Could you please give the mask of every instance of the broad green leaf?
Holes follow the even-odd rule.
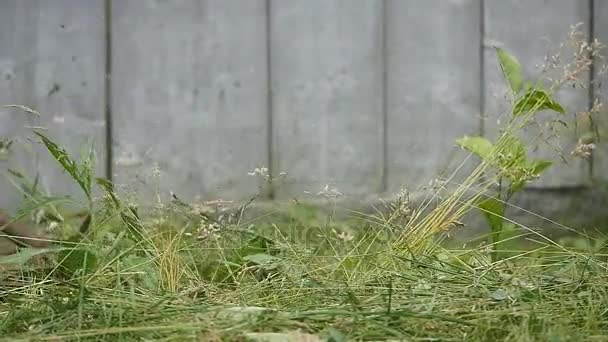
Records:
[[[76,274],[78,271],[82,270],[84,274],[88,274],[96,268],[97,264],[97,259],[96,255],[92,252],[88,250],[75,248],[76,249],[67,249],[60,252],[57,257],[59,262],[60,269],[70,275]]]
[[[504,216],[505,204],[497,199],[492,198],[488,198],[478,203],[478,207],[486,218],[490,224],[491,232],[498,235],[502,229],[503,224],[504,220]]]
[[[511,195],[523,189],[526,183],[531,180],[539,176],[547,169],[552,165],[552,161],[546,160],[537,160],[533,161],[526,161],[524,166],[518,174],[521,175],[515,179],[511,179],[512,183],[510,185],[509,190],[509,194]]]
[[[266,254],[261,253],[259,254],[253,254],[244,256],[243,259],[246,261],[252,262],[259,265],[270,264],[279,260],[281,260],[279,258]]]
[[[85,218],[81,224],[79,228],[79,232],[82,234],[83,234],[87,233],[92,222],[92,214],[90,213],[88,213]]]
[[[526,160],[526,148],[519,138],[511,134],[507,134],[501,138],[501,154],[503,158],[500,166],[504,168],[519,167],[524,167]]]
[[[237,255],[241,258],[244,258],[245,256],[259,254],[267,254],[272,244],[272,240],[266,238],[260,235],[255,235],[255,236],[246,241],[237,251]]]
[[[456,140],[456,143],[465,149],[475,154],[481,158],[485,160],[492,153],[493,147],[492,143],[488,140],[482,137],[477,136],[473,137],[469,136],[465,136]]]
[[[542,84],[538,82],[535,84],[534,82],[530,81],[525,81],[523,87],[524,88],[526,92],[530,91],[536,88],[539,88]]]
[[[514,242],[513,239],[521,234],[520,230],[518,229],[516,225],[510,222],[506,222],[502,224],[502,229],[499,235],[498,241],[502,243],[505,243]]]
[[[0,256],[0,264],[12,264],[23,265],[28,261],[35,256],[46,253],[60,251],[66,249],[61,247],[54,247],[50,248],[23,248],[18,252],[11,255]]]
[[[518,93],[522,88],[523,82],[523,78],[521,66],[518,60],[513,56],[508,53],[504,50],[500,48],[496,47],[496,50],[500,65],[503,75],[508,83],[513,93]]]
[[[529,169],[533,175],[539,176],[541,174],[553,164],[553,162],[549,160],[534,160],[536,161],[532,161],[530,167],[529,165]]]
[[[521,235],[521,231],[517,227],[516,225],[510,222],[504,222],[500,231],[495,238],[494,242],[495,256],[498,259],[507,258],[515,252],[509,252],[510,249],[516,249],[518,245],[517,237]]]
[[[526,183],[527,182],[523,179],[519,179],[512,181],[512,182],[509,187],[509,194],[510,196],[517,192],[518,192],[523,189]]]
[[[127,273],[135,273],[135,277],[141,284],[141,285],[150,290],[158,290],[160,282],[160,277],[158,272],[158,268],[154,267],[154,262],[148,258],[131,254],[121,260],[124,265],[121,271]]]
[[[512,179],[509,189],[509,194],[511,195],[523,189],[526,183],[527,182],[535,177],[537,177],[548,168],[552,165],[552,161],[546,160],[536,160],[534,161],[526,161],[526,165],[521,173],[521,177],[517,179]]]
[[[523,114],[530,113],[534,113],[549,109],[565,115],[565,109],[557,102],[545,91],[541,89],[532,89],[527,92],[519,99],[515,103],[513,111],[513,116],[516,117]]]

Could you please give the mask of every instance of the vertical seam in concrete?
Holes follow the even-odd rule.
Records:
[[[381,18],[382,22],[381,33],[382,44],[381,48],[382,62],[382,101],[381,105],[382,119],[383,126],[382,127],[382,179],[380,192],[384,193],[388,191],[389,162],[388,139],[388,102],[389,98],[388,69],[388,12],[389,0],[384,0],[382,3],[382,11]]]
[[[480,28],[479,37],[479,76],[479,107],[479,130],[480,136],[485,136],[485,94],[486,90],[485,79],[485,19],[485,11],[484,0],[479,0],[479,30]]]
[[[592,62],[590,66],[589,77],[588,100],[588,110],[590,111],[593,106],[595,94],[594,80],[595,74],[595,59],[591,55]],[[588,42],[591,44],[595,38],[595,5],[594,0],[588,0],[588,7],[589,23]],[[594,158],[593,152],[590,156],[588,164],[588,176],[590,181],[593,180]],[[595,124],[592,120],[590,123],[590,128],[593,132]]]
[[[266,122],[267,130],[267,144],[268,172],[271,177],[275,177],[276,170],[274,166],[273,145],[274,141],[273,136],[274,133],[273,120],[274,113],[273,104],[272,56],[272,29],[271,25],[272,19],[272,0],[266,0],[265,12],[266,22],[266,61],[267,93],[267,118]],[[272,200],[275,198],[275,192],[274,185],[271,184],[267,193],[268,198]]]
[[[113,156],[113,151],[112,147],[113,135],[112,104],[112,91],[111,87],[112,67],[112,20],[111,16],[112,8],[112,0],[104,0],[105,28],[105,63],[104,86],[104,90],[105,106],[104,110],[105,126],[105,143],[106,161],[105,168],[106,178],[112,182]]]

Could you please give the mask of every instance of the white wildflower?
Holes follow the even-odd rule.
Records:
[[[338,189],[334,187],[330,187],[327,183],[324,188],[316,194],[319,196],[322,196],[328,198],[334,198],[334,199],[343,195],[342,193],[338,191]]]
[[[349,234],[350,233],[345,232],[337,233],[334,229],[334,233],[338,239],[343,241],[346,242],[352,241],[354,238],[355,237]]]

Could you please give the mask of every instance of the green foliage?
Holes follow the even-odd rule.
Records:
[[[60,251],[65,248],[50,247],[52,248],[23,248],[18,252],[14,254],[10,255],[6,255],[0,256],[0,264],[7,265],[17,265],[21,266],[25,264],[30,261],[33,257],[47,253]]]
[[[566,110],[556,101],[555,101],[547,91],[542,89],[540,85],[532,86],[530,82],[526,82],[525,93],[519,97],[514,104],[512,114],[514,118],[524,114],[532,114],[549,109],[559,113],[564,114]],[[509,86],[513,94],[518,95],[523,88],[524,78],[521,66],[517,58],[503,49],[496,47],[496,51],[500,67],[506,82]]]
[[[60,271],[69,277],[76,275],[86,275],[92,273],[96,268],[98,263],[96,254],[84,248],[66,248],[57,253],[58,267]]]
[[[539,177],[552,165],[552,161],[546,160],[529,160],[526,155],[526,147],[513,131],[506,130],[495,144],[483,137],[465,136],[455,141],[458,145],[476,155],[485,163],[493,167],[496,171],[495,178],[499,186],[496,196],[481,201],[478,206],[483,212],[491,228],[494,250],[501,248],[500,241],[514,228],[504,222],[505,209],[512,196],[523,189],[527,183]],[[527,86],[523,95],[518,98],[514,104],[512,114],[512,120],[526,114],[531,116],[540,111],[549,109],[559,113],[565,113],[564,108],[557,102],[543,88]],[[524,80],[520,64],[516,58],[498,47],[496,50],[503,76],[514,94],[518,94],[522,89]],[[508,183],[507,187],[503,186],[504,181]],[[493,253],[494,258],[499,254]]]
[[[487,198],[478,202],[477,206],[481,211],[486,219],[489,223],[491,230],[491,236],[494,246],[492,254],[492,260],[497,260],[506,255],[505,250],[512,244],[508,241],[520,233],[516,225],[511,222],[506,222],[505,218],[506,202],[493,198]]]
[[[504,220],[504,215],[505,207],[503,202],[499,200],[492,198],[488,198],[481,201],[477,204],[478,208],[482,210],[482,212],[487,219],[490,224],[491,229],[492,233],[499,233],[502,228]]]
[[[521,66],[518,60],[513,56],[508,53],[504,50],[500,48],[496,47],[496,51],[499,61],[500,66],[504,77],[508,83],[513,93],[517,93],[521,90],[523,83],[523,75]]]
[[[513,110],[513,116],[516,117],[525,114],[532,114],[549,109],[561,114],[565,114],[565,109],[557,102],[544,90],[536,88],[537,89],[530,89],[520,98],[516,101]]]
[[[527,159],[525,145],[516,137],[509,134],[505,134],[500,141],[500,148],[495,147],[490,141],[482,137],[475,137],[465,136],[457,140],[456,143],[465,149],[475,154],[488,164],[493,166],[497,169],[500,176],[505,177],[510,180],[512,185],[511,190],[512,193],[519,191],[524,184],[528,181],[536,178],[553,163],[547,160],[531,160]]]
[[[149,257],[135,255],[130,253],[120,259],[120,272],[135,274],[133,278],[127,278],[126,281],[132,286],[140,286],[151,291],[157,291],[160,287],[160,277],[158,269]]]
[[[34,131],[35,134],[40,137],[43,143],[54,158],[69,174],[80,186],[88,199],[91,200],[92,194],[93,164],[93,154],[91,149],[89,154],[80,165],[70,157],[66,150],[60,147],[54,142],[39,132]]]
[[[488,159],[494,150],[493,145],[490,141],[483,137],[475,136],[473,137],[466,135],[461,138],[456,140],[457,144],[473,153],[482,159]]]

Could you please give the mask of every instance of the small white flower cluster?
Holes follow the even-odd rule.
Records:
[[[201,224],[198,229],[198,234],[197,239],[199,240],[203,240],[214,237],[220,231],[220,227],[219,224],[215,223],[210,223],[206,220],[202,219],[204,220],[201,220]]]
[[[330,199],[334,199],[339,197],[343,195],[342,193],[338,191],[338,189],[334,187],[330,187],[330,185],[326,184],[324,188],[316,194],[319,196],[326,197],[324,198]]]
[[[268,175],[268,168],[264,167],[258,168],[256,167],[253,172],[248,172],[248,175],[251,176],[262,175],[260,176],[267,177]]]
[[[535,289],[536,287],[533,283],[527,280],[523,279],[511,274],[505,273],[500,273],[499,275],[502,280],[508,282],[512,285],[517,287],[526,289],[531,290]]]
[[[410,216],[412,211],[411,210],[410,204],[409,193],[407,189],[401,189],[397,196],[397,199],[395,204],[394,209],[397,212],[402,216],[406,218]]]
[[[586,139],[580,138],[577,143],[577,145],[570,155],[581,157],[587,159],[591,156],[593,151],[596,147],[596,144],[592,142],[589,138]],[[594,99],[592,107],[587,111],[579,112],[578,115],[589,121],[593,121],[593,116],[602,114],[603,105],[598,98]]]
[[[388,200],[381,198],[378,199],[386,209],[390,211],[392,219],[396,219],[408,221],[410,220],[413,212],[410,205],[410,196],[409,192],[406,188],[402,188],[396,195],[394,199]],[[403,221],[400,222],[403,223]]]
[[[447,184],[447,181],[443,180],[436,178],[438,179],[433,179],[429,181],[428,185],[423,187],[423,190],[430,190],[436,193],[437,193],[442,190],[444,190]]]
[[[256,167],[253,171],[249,172],[248,173],[249,176],[261,176],[263,180],[267,182],[271,182],[273,179],[271,175],[269,173],[269,169],[265,167]],[[285,177],[287,176],[287,172],[280,172],[279,175],[281,177]]]
[[[580,138],[576,147],[571,153],[574,156],[578,156],[586,159],[590,157],[593,151],[596,147],[597,146],[593,143],[584,143]]]
[[[353,240],[354,238],[354,236],[348,233],[343,231],[344,232],[339,233],[334,229],[333,228],[333,232],[339,240],[341,240],[344,242],[348,242]]]

